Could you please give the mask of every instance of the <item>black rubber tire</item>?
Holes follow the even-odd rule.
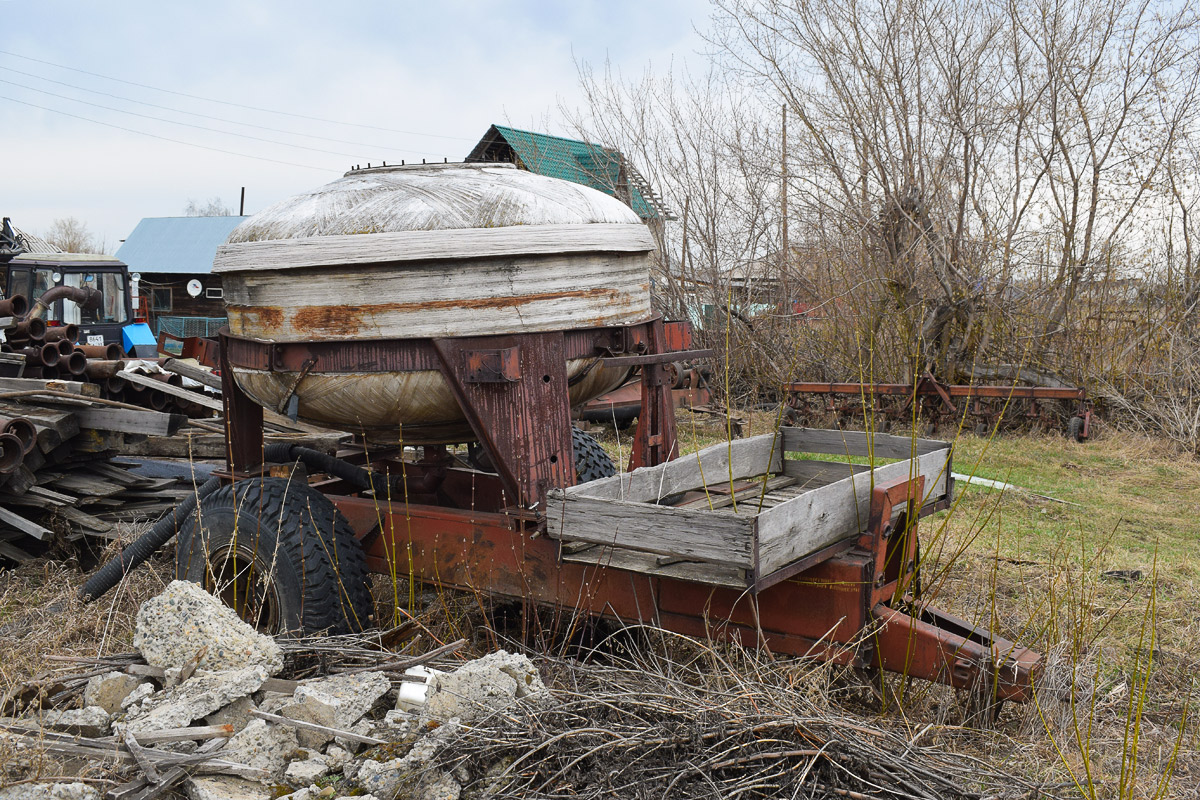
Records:
[[[574,461],[578,483],[584,483],[606,477],[616,475],[616,468],[608,454],[594,437],[578,428],[572,427],[572,441]]]
[[[328,631],[334,633],[356,632],[369,625],[373,608],[364,553],[347,520],[325,496],[303,484],[283,478],[253,478],[220,488],[200,503],[199,519],[192,515],[177,536],[176,577],[198,583],[233,606],[246,621],[272,633]],[[231,585],[224,577],[231,553],[243,560],[234,564],[234,576],[248,576],[245,586]],[[253,585],[255,603],[244,602]],[[241,599],[241,609],[234,594],[236,589]],[[219,563],[209,564],[214,555]]]
[[[1068,423],[1067,434],[1069,438],[1081,443],[1085,441],[1087,437],[1084,436],[1084,419],[1079,416],[1073,416]]]

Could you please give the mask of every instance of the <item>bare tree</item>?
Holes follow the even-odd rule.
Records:
[[[74,217],[55,219],[42,238],[66,252],[77,253],[94,253],[103,251],[104,244],[97,241],[88,229],[86,224]]]
[[[231,208],[225,205],[220,197],[215,196],[210,198],[203,204],[198,203],[195,199],[189,198],[184,210],[184,216],[232,216],[233,212]]]

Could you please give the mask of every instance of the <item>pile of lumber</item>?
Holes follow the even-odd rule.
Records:
[[[122,370],[117,372],[125,384],[120,399],[96,382],[52,380],[37,378],[0,378],[0,566],[27,561],[53,541],[74,541],[84,537],[117,538],[119,522],[153,521],[169,511],[194,487],[190,480],[140,477],[114,456],[224,460],[227,449],[222,419],[191,419],[184,413],[159,410],[126,399],[154,405],[157,394],[176,398],[175,408],[195,408],[208,415],[222,408],[219,396],[167,381],[184,375],[209,388],[219,390],[220,378],[195,365],[163,358],[158,377]],[[332,453],[349,435],[317,429],[268,412],[267,441],[298,444]],[[10,424],[17,433],[32,430],[32,442],[2,431]],[[128,389],[134,386],[146,387],[144,393]],[[113,362],[109,360],[89,360],[89,364]]]
[[[127,468],[110,461],[123,445],[126,436],[173,435],[186,421],[185,416],[126,406],[99,399],[94,385],[77,382],[22,378],[0,378],[0,418],[28,421],[36,435],[15,463],[5,463],[0,472],[0,556],[10,561],[28,560],[28,539],[48,541],[60,534],[70,540],[89,535],[110,538],[116,535],[114,523],[124,520],[155,519],[173,507],[189,488],[175,485],[174,479],[151,479],[132,474]]]

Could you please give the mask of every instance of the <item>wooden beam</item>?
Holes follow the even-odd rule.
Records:
[[[150,389],[160,391],[167,395],[186,400],[210,409],[220,411],[224,409],[221,401],[206,394],[175,386],[138,373],[126,371],[121,373],[121,377],[130,383]]]
[[[64,392],[80,395],[84,397],[99,397],[101,387],[97,384],[72,381],[36,379],[30,378],[0,378],[0,393],[44,390]]]
[[[44,540],[53,535],[52,531],[21,516],[0,505],[0,522],[8,525],[40,540]]]
[[[81,428],[85,428],[149,435],[172,435],[187,422],[187,417],[182,414],[170,414],[149,410],[137,410],[121,408],[91,406],[72,410]]]
[[[221,392],[221,378],[210,370],[175,359],[167,359],[162,366],[164,370],[186,377]]]

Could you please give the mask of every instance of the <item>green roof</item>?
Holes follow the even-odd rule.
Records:
[[[643,219],[659,218],[661,213],[649,191],[644,191],[637,184],[642,182],[618,150],[578,140],[493,125],[465,160],[469,162],[479,161],[512,160],[505,151],[510,148],[519,166],[537,174],[570,181],[601,191],[624,201],[626,197],[618,193],[618,188],[626,190],[631,208]]]

